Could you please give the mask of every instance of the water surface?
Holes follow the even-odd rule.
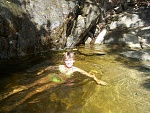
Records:
[[[13,63],[7,63],[10,65],[6,65],[1,62],[1,66],[0,93],[0,112],[11,113],[34,113],[32,112],[40,113],[44,112],[45,113],[149,113],[150,109],[150,74],[149,70],[142,67],[142,62],[137,60],[131,59],[127,59],[120,56],[118,52],[125,51],[117,46],[84,46],[78,48],[75,50],[76,58],[75,66],[76,66],[92,74],[94,74],[100,79],[107,82],[107,86],[98,85],[90,78],[77,72],[69,80],[65,82],[57,83],[52,82],[50,78],[52,74],[59,74],[58,72],[51,70],[46,72],[41,75],[36,75],[36,73],[45,68],[51,65],[52,66],[62,64],[63,51],[53,51],[48,52],[35,56],[30,57],[15,61],[20,62],[13,65]]]

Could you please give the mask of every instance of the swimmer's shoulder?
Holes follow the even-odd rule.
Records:
[[[58,69],[58,66],[49,66],[44,70],[47,70]]]
[[[65,66],[64,65],[60,65],[59,64],[58,69],[60,72],[64,72],[65,70]]]
[[[64,69],[66,67],[64,65],[60,65],[59,64],[58,69]]]
[[[81,70],[77,67],[73,66],[73,72],[79,71]]]

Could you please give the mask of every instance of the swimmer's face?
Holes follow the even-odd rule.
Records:
[[[65,61],[65,66],[69,68],[71,68],[73,65],[75,61],[72,59],[65,59],[64,63]]]

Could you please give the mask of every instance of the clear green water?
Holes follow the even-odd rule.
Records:
[[[90,47],[88,46],[78,47],[76,51],[75,49],[76,59],[75,66],[79,67],[84,70],[90,73],[94,74],[100,79],[107,82],[107,86],[102,86],[98,85],[91,79],[79,73],[74,73],[74,77],[70,78],[72,82],[60,83],[54,83],[50,81],[51,74],[60,74],[55,71],[48,71],[43,74],[39,76],[36,73],[50,65],[57,65],[62,64],[63,51],[48,52],[35,56],[28,57],[18,60],[14,60],[6,65],[2,62],[0,68],[1,68],[0,91],[0,112],[9,113],[46,113],[149,113],[150,109],[150,73],[148,69],[142,68],[142,63],[139,61],[123,58],[117,54],[122,51],[124,51],[117,46],[96,46]],[[13,65],[13,63],[17,61],[20,62]]]

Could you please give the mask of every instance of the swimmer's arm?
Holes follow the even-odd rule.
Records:
[[[100,80],[95,77],[95,75],[90,74],[83,70],[76,67],[75,71],[77,71],[91,78],[93,78],[96,83],[100,85],[106,85],[106,82]]]
[[[50,66],[46,68],[37,73],[37,75],[39,75],[43,73],[48,70],[50,70],[54,68],[58,68],[58,66]]]

